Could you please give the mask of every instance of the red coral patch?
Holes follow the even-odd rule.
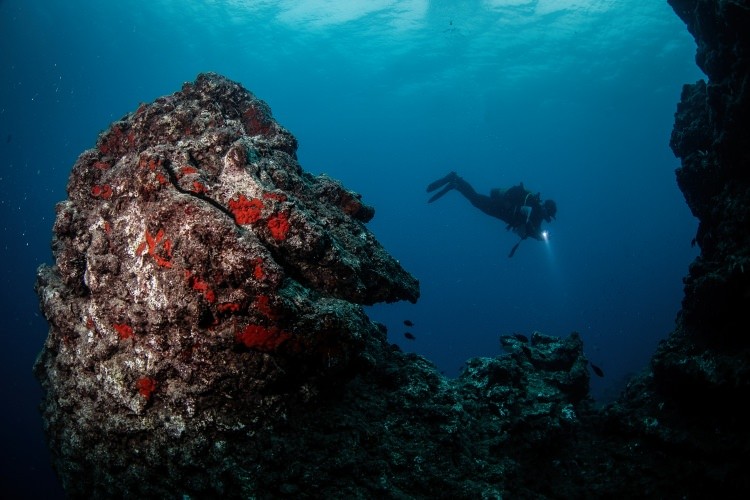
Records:
[[[126,324],[113,324],[113,327],[118,334],[120,338],[124,340],[133,337],[133,331],[132,327]]]
[[[290,227],[286,213],[280,212],[268,219],[267,225],[270,231],[273,238],[277,240],[284,240]]]
[[[270,319],[276,319],[278,316],[274,311],[271,306],[269,297],[266,295],[258,295],[254,303],[254,306],[256,310],[265,316]]]
[[[136,250],[136,253],[139,257],[148,246],[148,254],[151,255],[158,266],[168,268],[172,267],[171,258],[172,260],[172,243],[170,239],[164,239],[165,234],[163,229],[159,229],[156,235],[152,235],[147,229],[145,232],[145,242],[140,243]],[[160,246],[163,248],[163,252],[166,256],[165,258],[157,252]]]
[[[113,193],[111,186],[107,184],[102,185],[96,185],[92,186],[91,192],[91,196],[109,200]]]
[[[280,345],[287,341],[291,336],[289,333],[285,332],[274,326],[268,328],[258,325],[248,325],[239,333],[235,336],[237,341],[244,344],[248,348],[264,352],[272,352],[278,349]]]
[[[217,311],[221,313],[232,312],[239,312],[241,307],[239,303],[233,302],[226,302],[217,305]]]
[[[258,135],[267,135],[271,127],[271,122],[270,118],[265,111],[256,107],[251,105],[242,115],[243,117],[243,123],[249,136]]]
[[[148,377],[142,377],[138,379],[136,385],[140,395],[144,397],[148,400],[156,389],[156,382],[154,378]]]
[[[248,199],[244,195],[240,194],[236,200],[234,199],[229,200],[229,210],[233,213],[236,223],[241,225],[256,222],[261,216],[263,205],[262,201],[256,198]]]
[[[163,158],[157,157],[152,157],[142,156],[139,161],[139,168],[147,168],[151,171],[156,171],[157,168],[162,166],[163,162]]]
[[[189,284],[193,290],[200,291],[204,296],[209,303],[212,303],[216,301],[216,294],[210,286],[208,282],[203,280],[196,276],[193,276],[189,270],[185,270],[185,275],[189,282]]]
[[[263,261],[261,258],[256,258],[254,261],[254,277],[258,280],[263,280],[265,277],[265,272],[262,267]]]

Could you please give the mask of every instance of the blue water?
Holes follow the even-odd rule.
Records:
[[[697,225],[675,184],[674,169],[679,165],[667,145],[681,85],[703,77],[694,64],[695,43],[665,1],[643,0],[325,1],[162,0],[107,2],[96,0],[0,0],[0,275],[2,402],[1,493],[22,491],[27,498],[62,496],[50,468],[36,406],[41,395],[30,369],[47,333],[32,288],[36,266],[52,260],[49,248],[55,203],[65,197],[66,178],[79,152],[93,146],[98,132],[142,103],[173,92],[202,71],[215,71],[239,82],[269,103],[277,120],[299,139],[299,161],[307,171],[337,177],[377,209],[370,227],[384,245],[422,283],[420,302],[368,307],[371,317],[388,325],[390,340],[430,359],[451,377],[468,357],[498,355],[500,334],[541,332],[561,336],[580,331],[588,357],[605,370],[605,378],[592,378],[592,393],[600,402],[615,397],[627,375],[645,367],[658,341],[672,330],[682,295],[681,279],[697,251],[689,246]],[[530,189],[558,202],[558,219],[549,226],[550,242],[524,241],[513,259],[506,257],[516,239],[501,222],[484,215],[454,192],[428,206],[425,185],[453,169],[482,192],[523,182]],[[403,319],[413,320],[415,341],[404,339]]]

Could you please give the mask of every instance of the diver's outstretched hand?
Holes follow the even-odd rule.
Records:
[[[455,172],[450,172],[445,176],[429,184],[427,188],[428,193],[433,191],[443,186],[443,189],[439,191],[431,197],[428,201],[428,203],[432,203],[441,197],[449,191],[455,188],[455,181],[458,177]]]

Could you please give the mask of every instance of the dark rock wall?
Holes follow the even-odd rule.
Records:
[[[671,143],[672,149],[681,160],[681,166],[677,171],[677,181],[693,214],[700,220],[695,241],[702,251],[693,263],[685,280],[685,295],[676,333],[662,345],[654,360],[655,379],[674,397],[689,405],[697,399],[732,408],[736,402],[750,395],[750,320],[747,313],[750,308],[750,86],[750,2],[733,0],[669,0],[675,11],[684,21],[697,43],[696,62],[709,79],[685,86],[677,109]]]
[[[750,2],[734,0],[668,0],[675,11],[684,21],[697,42],[696,62],[709,79],[684,86],[676,114],[670,146],[681,161],[675,177],[693,214],[700,220],[694,243],[702,250],[685,277],[685,294],[675,331],[659,345],[648,372],[634,379],[619,400],[604,411],[603,426],[596,435],[606,439],[613,453],[629,441],[639,445],[641,458],[634,452],[620,455],[620,472],[634,476],[642,491],[659,498],[743,498],[750,494],[750,481],[745,473],[750,465],[750,413],[747,408],[750,388],[750,212]]]
[[[677,180],[690,208],[701,223],[695,241],[700,247],[701,253],[691,267],[686,283],[683,307],[683,327],[713,345],[748,345],[750,337],[736,333],[750,331],[750,322],[746,313],[750,305],[750,73],[750,4],[745,1],[669,0],[675,11],[685,22],[697,43],[696,62],[709,79],[685,86],[677,112],[671,142],[672,148],[683,164],[677,171]]]

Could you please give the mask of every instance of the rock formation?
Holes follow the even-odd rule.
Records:
[[[358,304],[418,299],[418,283],[383,249],[364,225],[375,213],[359,196],[328,177],[308,175],[296,161],[296,139],[273,120],[268,106],[240,86],[217,75],[203,74],[176,94],[156,100],[113,124],[77,161],[69,178],[68,199],[57,206],[53,245],[56,266],[39,268],[37,287],[43,313],[52,327],[36,369],[47,393],[45,415],[50,441],[67,486],[85,476],[80,470],[92,469],[91,484],[105,484],[121,469],[140,480],[175,470],[169,457],[190,463],[181,444],[198,442],[216,460],[228,454],[216,432],[255,432],[344,375],[368,338],[380,335]],[[113,442],[120,440],[127,455],[118,457]]]
[[[696,62],[710,80],[685,85],[677,112],[670,146],[683,163],[677,172],[678,183],[692,212],[701,221],[695,242],[700,246],[701,254],[691,267],[686,286],[683,307],[683,325],[714,346],[726,346],[737,343],[748,345],[747,340],[736,335],[737,330],[747,330],[750,323],[745,312],[750,304],[750,220],[746,214],[750,205],[750,150],[747,146],[750,135],[750,89],[748,79],[750,71],[750,8],[745,1],[701,1],[669,0],[695,38],[698,46]]]
[[[681,160],[676,179],[693,214],[700,220],[695,242],[702,251],[692,264],[685,281],[685,294],[675,330],[658,348],[647,374],[632,381],[627,391],[607,413],[617,430],[640,442],[647,442],[651,457],[664,457],[643,472],[659,471],[647,486],[665,496],[705,497],[709,496],[742,497],[750,493],[750,481],[745,473],[750,463],[750,431],[746,425],[750,415],[745,403],[750,396],[750,325],[747,314],[750,307],[750,128],[750,3],[744,0],[668,0],[697,42],[696,62],[709,79],[684,86],[676,114],[670,147]]]
[[[697,61],[709,80],[685,86],[676,114],[671,146],[683,162],[676,179],[700,225],[695,241],[702,249],[685,280],[685,300],[674,331],[659,347],[649,368],[633,379],[617,402],[596,410],[589,399],[587,362],[577,333],[562,339],[536,333],[501,337],[504,356],[470,359],[457,380],[444,379],[428,361],[387,344],[384,328],[368,319],[360,305],[418,298],[418,284],[375,240],[365,225],[375,211],[333,179],[305,173],[295,159],[296,140],[273,120],[267,106],[237,84],[217,75],[204,74],[173,95],[156,100],[113,124],[74,165],[66,200],[58,206],[53,243],[56,265],[39,269],[36,288],[51,331],[34,369],[44,389],[42,411],[55,467],[70,498],[546,498],[744,498],[750,492],[747,400],[750,395],[750,343],[748,335],[750,223],[748,68],[750,6],[746,0],[668,0],[698,42]]]
[[[484,492],[533,491],[522,472],[535,453],[574,431],[589,408],[587,367],[578,334],[563,340],[538,334],[503,338],[507,356],[469,360],[460,379],[447,380],[428,362],[388,344],[384,328],[368,320],[359,304],[418,298],[418,283],[381,247],[364,225],[375,213],[356,195],[328,177],[307,175],[295,160],[296,140],[273,120],[267,106],[237,84],[215,74],[203,74],[176,94],[156,100],[113,124],[75,164],[68,187],[68,199],[58,205],[53,243],[56,265],[38,269],[37,291],[51,331],[34,369],[45,391],[42,410],[54,465],[70,497],[196,498],[429,496],[440,490],[457,497],[476,497]]]

